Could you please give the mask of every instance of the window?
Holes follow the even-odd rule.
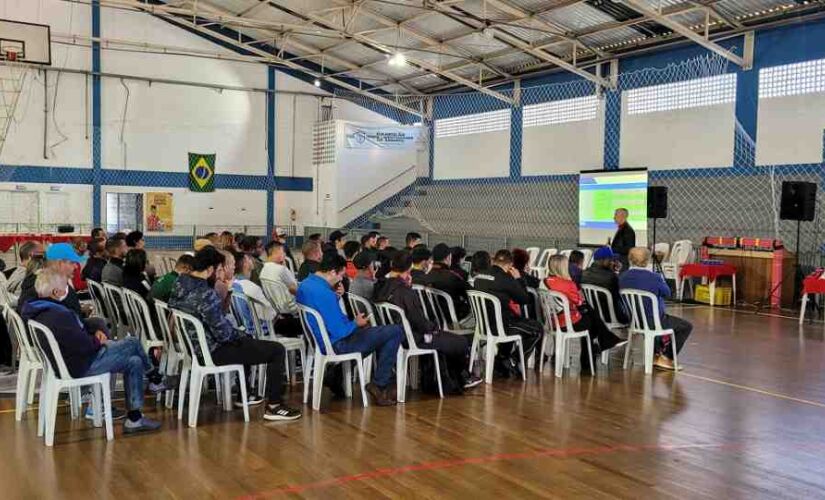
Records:
[[[639,88],[627,91],[627,114],[638,114],[716,105],[734,102],[736,97],[736,74],[725,74],[714,76],[667,84]]]
[[[549,125],[595,119],[598,106],[598,99],[596,95],[563,100],[553,101],[532,105],[528,105],[524,107],[523,121],[523,127],[527,127]]]
[[[759,98],[770,98],[821,92],[825,92],[825,59],[778,66],[760,70],[759,77]]]
[[[110,233],[121,231],[127,232],[140,229],[143,218],[143,194],[139,193],[107,193],[106,198],[106,230]]]
[[[511,123],[511,110],[508,108],[502,110],[466,115],[452,118],[440,119],[435,120],[435,138],[465,135],[504,130],[509,130]]]

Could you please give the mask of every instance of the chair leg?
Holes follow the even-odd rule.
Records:
[[[351,362],[348,361],[343,363],[343,387],[346,397],[352,399],[352,377]]]
[[[104,411],[102,407],[102,401],[101,388],[100,384],[95,384],[92,388],[92,401],[93,415],[94,419],[93,422],[95,427],[100,427],[103,425],[102,412]],[[110,409],[106,409],[105,412],[110,412]]]
[[[48,412],[49,388],[49,379],[44,368],[43,376],[40,387],[40,391],[38,405],[38,429],[37,433],[38,437],[43,437],[45,430],[45,424]]]
[[[633,335],[632,331],[628,330],[628,334],[624,357],[623,365],[623,369],[627,369],[631,360],[631,354]]]
[[[250,421],[249,415],[249,411],[247,395],[247,389],[245,372],[242,368],[238,372],[239,377],[239,381],[241,396],[241,400],[243,407],[244,419],[245,423]]]
[[[45,424],[46,425],[45,438],[46,446],[53,447],[57,413],[58,401],[60,390],[56,383],[52,381],[49,391],[49,397],[47,413]]]
[[[396,391],[396,395],[398,403],[404,403],[405,401],[407,372],[406,361],[406,350],[400,347],[397,352],[396,373],[396,382],[397,386]]]
[[[645,374],[651,374],[653,370],[653,361],[654,337],[650,335],[644,334],[644,364]]]
[[[106,430],[107,440],[112,440],[114,437],[112,413],[111,411],[112,405],[111,401],[110,380],[104,377],[104,381],[101,387],[103,403],[103,405],[106,409],[104,417],[105,426]]]
[[[587,339],[588,359],[589,364],[590,368],[591,374],[595,375],[595,369],[593,364],[592,347],[591,339],[589,333],[588,334],[585,338]]]
[[[485,367],[485,384],[492,384],[493,380],[494,365],[495,351],[494,347],[495,343],[492,337],[488,337],[487,342],[485,348],[486,352]]]
[[[323,388],[324,373],[326,365],[326,361],[320,354],[316,354],[315,363],[313,382],[313,395],[312,406],[315,411],[319,411],[320,409],[321,399]]]
[[[202,388],[205,376],[200,372],[193,369],[192,371],[192,375],[188,413],[188,425],[193,428],[197,426],[197,420]]]
[[[435,367],[436,376],[440,398],[443,399],[444,397],[442,385],[442,381],[440,371],[440,366],[438,356],[438,352],[433,352]]]
[[[420,380],[419,359],[418,355],[413,357],[407,357],[406,363],[407,367],[408,385],[414,390],[419,390],[420,386]]]
[[[33,368],[32,369],[30,364],[27,370],[28,374],[28,391],[27,404],[31,406],[34,402],[34,398],[38,375],[40,371],[39,369]]]
[[[801,302],[801,306],[799,318],[799,324],[803,324],[805,316],[806,308],[808,300],[808,294],[806,293],[802,295]]]
[[[183,415],[183,411],[184,401],[186,394],[188,384],[189,385],[191,376],[190,371],[188,367],[184,365],[180,377],[178,391],[178,420],[182,420]]]
[[[673,355],[674,373],[678,373],[678,364],[676,348],[676,344],[675,333],[671,334],[671,338]]]
[[[233,409],[231,388],[232,386],[232,377],[234,373],[230,372],[223,373],[223,401],[224,411],[230,411]]]
[[[561,379],[566,355],[565,350],[565,344],[562,332],[556,332],[555,337],[555,376]]]
[[[521,339],[518,339],[516,342],[519,351],[521,366],[522,379],[526,382],[526,369],[524,355],[523,344]]]
[[[472,374],[475,360],[477,354],[477,350],[479,346],[478,336],[474,334],[472,342],[470,354],[469,367],[468,371]]]
[[[68,392],[69,392],[69,398],[70,414],[72,420],[76,419],[80,417],[82,402],[82,397],[79,388],[71,387]]]
[[[365,371],[366,371],[363,360],[360,362],[356,362],[356,367],[358,374],[359,383],[361,391],[362,403],[364,407],[368,407],[369,403],[365,387],[366,383],[365,378]]]
[[[303,404],[307,404],[309,400],[309,392],[311,383],[313,378],[314,362],[314,356],[307,356],[305,359],[305,363],[303,369],[303,373],[304,384],[303,391]]]
[[[21,362],[17,377],[15,404],[15,421],[21,421],[23,414],[27,408],[27,400],[29,389],[30,381],[28,364],[25,360]]]
[[[541,340],[541,346],[538,352],[538,369],[540,374],[543,373],[544,368],[544,364],[545,352],[548,339],[546,333],[544,333]]]

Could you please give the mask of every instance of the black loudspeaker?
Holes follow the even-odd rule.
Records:
[[[783,181],[782,186],[780,209],[780,219],[785,220],[808,221],[814,221],[815,213],[817,183],[796,181]]]
[[[72,225],[59,225],[57,228],[58,233],[71,233],[75,231],[75,227]]]
[[[666,218],[668,211],[668,188],[665,186],[649,186],[647,194],[647,217],[655,219]]]

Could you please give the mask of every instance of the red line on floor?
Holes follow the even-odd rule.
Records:
[[[720,443],[716,444],[686,444],[682,445],[670,444],[626,445],[579,448],[554,448],[538,450],[529,452],[498,454],[449,460],[432,461],[391,468],[381,468],[370,471],[309,483],[290,485],[268,491],[255,493],[237,498],[237,500],[255,500],[272,497],[289,493],[301,493],[308,490],[315,490],[338,486],[354,482],[384,477],[391,477],[414,472],[423,471],[438,470],[469,465],[474,465],[506,461],[525,460],[552,457],[566,457],[592,455],[599,455],[622,452],[664,451],[700,449],[731,449],[742,447],[742,443]]]

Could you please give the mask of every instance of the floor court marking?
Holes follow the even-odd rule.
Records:
[[[705,449],[729,450],[742,448],[745,443],[732,442],[726,443],[692,444],[676,445],[672,444],[620,445],[583,448],[551,448],[528,452],[499,454],[450,460],[429,461],[397,467],[381,468],[350,475],[314,482],[286,486],[268,491],[239,496],[235,500],[258,500],[291,493],[300,493],[310,490],[317,490],[380,478],[396,476],[413,472],[439,470],[463,466],[493,463],[505,461],[528,460],[552,457],[568,458],[572,457],[602,455],[624,452],[671,451]]]
[[[804,399],[764,390],[756,388],[725,381],[702,376],[683,372],[676,376],[692,378],[748,391],[790,401],[809,405],[821,408],[825,408],[825,403],[814,401]]]

